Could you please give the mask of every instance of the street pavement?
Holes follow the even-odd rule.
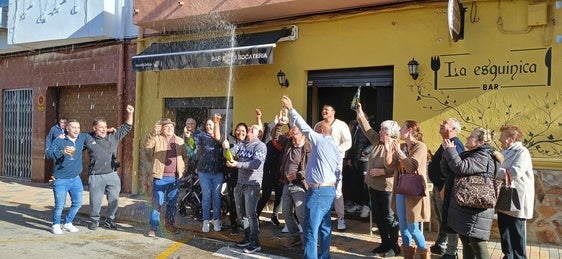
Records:
[[[347,230],[343,232],[336,231],[335,216],[334,212],[331,252],[332,258],[352,258],[377,257],[370,251],[381,243],[374,226],[370,232],[369,220],[360,218],[357,212],[346,216]],[[35,183],[8,178],[0,177],[0,204],[6,204],[26,206],[37,211],[51,211],[53,207],[53,194],[50,183]],[[287,249],[283,247],[287,237],[287,233],[280,233],[283,225],[283,219],[281,226],[275,226],[268,220],[271,212],[270,208],[266,207],[263,214],[260,218],[261,222],[260,229],[260,242],[263,248],[263,253],[245,258],[272,258],[276,256],[292,258],[298,258],[302,256],[302,250],[298,248]],[[146,197],[132,197],[121,195],[119,202],[119,209],[116,221],[118,223],[135,225],[148,230],[148,217],[150,210],[150,203]],[[181,230],[182,234],[187,234],[198,237],[228,242],[232,245],[242,239],[242,233],[238,236],[231,236],[229,227],[219,232],[211,231],[207,233],[201,232],[201,222],[189,217],[183,217],[178,214],[176,218],[176,226]],[[528,244],[529,258],[562,258],[562,247],[549,245]],[[89,201],[89,193],[86,185],[83,195],[83,204],[79,212],[79,216],[87,219],[90,210]],[[240,258],[245,256],[235,249],[221,248],[215,255],[222,257]],[[501,258],[502,256],[499,242],[492,240],[488,246],[492,258]],[[426,224],[424,232],[429,247],[435,239],[436,233],[427,230],[428,226]],[[74,224],[81,229],[87,229],[87,220]],[[105,207],[107,203],[104,198],[101,215],[105,217]],[[224,225],[229,224],[228,215],[221,218]],[[46,231],[50,230],[50,225],[47,225]],[[229,255],[219,252],[234,253]],[[67,207],[71,204],[68,198]],[[440,258],[433,254],[432,258]],[[0,214],[0,219],[4,217]]]

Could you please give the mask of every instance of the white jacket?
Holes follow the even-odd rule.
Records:
[[[522,219],[531,219],[533,216],[535,195],[534,174],[531,157],[528,149],[523,146],[521,142],[514,142],[507,150],[503,150],[502,153],[505,159],[501,166],[497,176],[499,178],[505,178],[506,169],[509,169],[512,179],[512,183],[517,191],[521,205],[521,209],[517,211],[502,211],[498,210],[498,213],[502,213],[514,217]]]

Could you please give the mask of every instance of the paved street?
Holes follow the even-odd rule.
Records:
[[[74,224],[81,230],[77,233],[66,233],[62,235],[53,235],[50,231],[53,201],[52,190],[49,184],[22,182],[0,177],[0,258],[58,258],[62,256],[76,258],[284,258],[299,258],[303,255],[300,249],[286,249],[282,247],[288,234],[281,233],[281,227],[275,226],[268,221],[270,210],[266,208],[262,219],[260,238],[262,249],[260,254],[246,255],[239,249],[234,247],[234,243],[241,240],[241,236],[231,236],[228,229],[218,232],[201,233],[201,222],[186,217],[176,216],[176,224],[182,231],[177,235],[169,235],[165,233],[155,238],[146,237],[149,204],[143,199],[133,198],[124,196],[120,198],[120,208],[116,222],[121,226],[119,231],[108,230],[101,228],[94,232],[87,228],[87,215],[89,211],[89,192],[84,192],[84,203]],[[361,219],[354,214],[347,219],[347,231],[343,232],[334,231],[331,250],[332,258],[377,258],[371,251],[380,241],[375,233],[370,236],[368,220]],[[562,258],[562,247],[542,244],[528,244],[529,258]],[[491,241],[488,246],[493,259],[502,257],[500,243]],[[429,244],[435,239],[435,232],[424,232]],[[229,222],[225,215],[222,219],[224,225]],[[102,208],[102,216],[106,212]],[[433,254],[432,258],[439,258]]]

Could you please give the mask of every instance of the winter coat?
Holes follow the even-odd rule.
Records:
[[[459,155],[454,148],[448,148],[444,150],[441,162],[441,169],[444,174],[455,178],[455,181],[461,177],[472,175],[484,175],[492,179],[495,175],[500,166],[500,162],[494,158],[494,148],[489,145],[483,145],[472,150],[464,152]],[[494,214],[494,209],[480,209],[467,207],[459,205],[454,195],[456,191],[454,185],[449,200],[449,205],[448,210],[443,212],[448,214],[446,221],[449,230],[464,236],[485,240],[489,240]]]
[[[514,142],[507,150],[503,150],[502,153],[505,159],[500,168],[498,174],[498,178],[504,178],[506,169],[509,169],[512,179],[512,184],[516,189],[522,209],[514,211],[499,211],[497,212],[521,219],[530,219],[533,217],[535,193],[534,182],[534,175],[531,157],[529,151],[523,146],[521,142]]]

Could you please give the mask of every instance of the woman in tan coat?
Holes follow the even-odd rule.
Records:
[[[400,129],[400,139],[406,141],[402,146],[397,140],[385,144],[385,148],[387,152],[385,158],[385,166],[394,169],[394,180],[391,203],[398,217],[402,241],[402,250],[405,258],[414,258],[417,253],[422,259],[431,257],[426,245],[425,238],[419,224],[430,220],[430,208],[429,195],[427,185],[427,147],[423,142],[423,136],[420,130],[419,124],[415,121],[407,120]],[[424,192],[423,196],[418,196],[399,194],[396,193],[400,176],[405,173],[414,173],[419,175],[423,178]],[[412,245],[412,240],[416,242],[417,248]]]

